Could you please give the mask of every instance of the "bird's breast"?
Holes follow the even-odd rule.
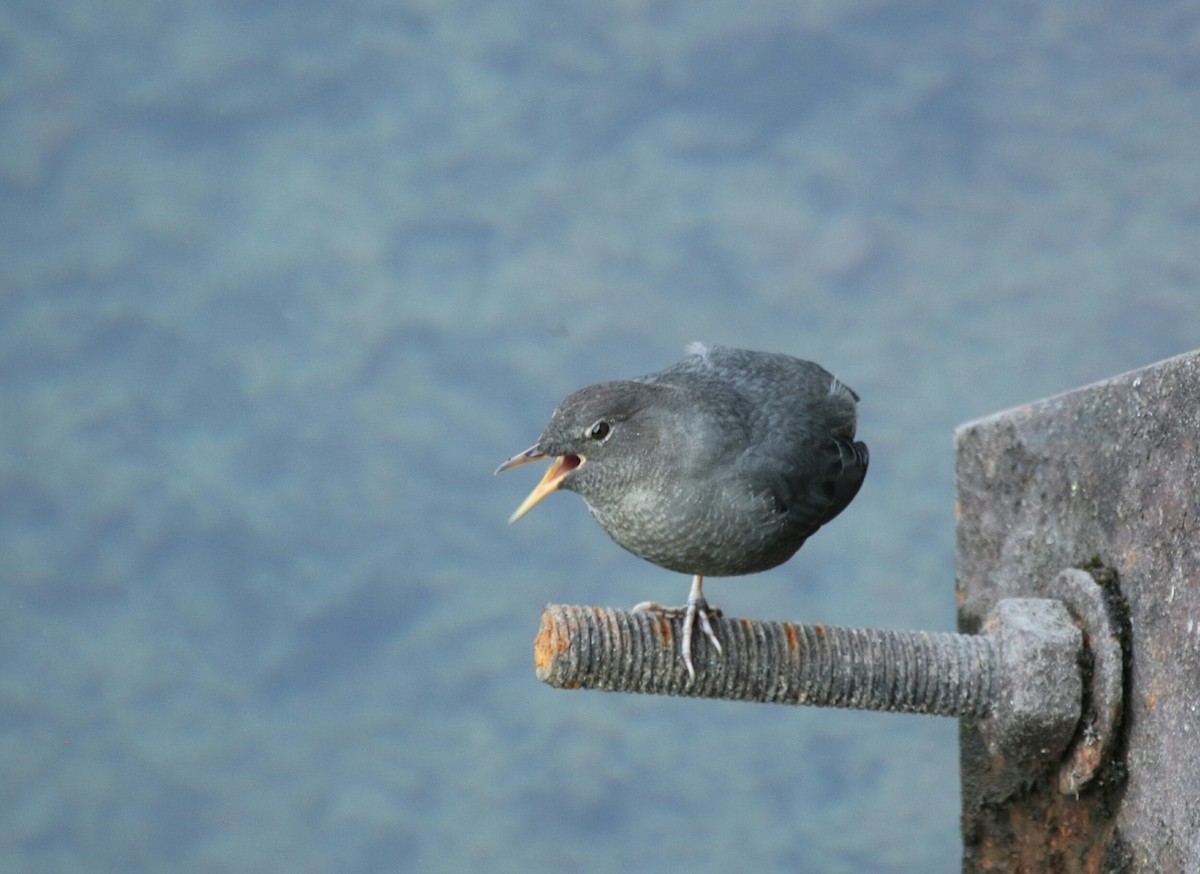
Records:
[[[802,538],[793,544],[788,542],[783,519],[768,496],[734,496],[720,488],[684,491],[636,486],[624,491],[617,500],[602,502],[588,501],[588,507],[597,522],[616,543],[645,560],[682,573],[721,576],[747,574],[773,567],[789,558],[803,542]]]

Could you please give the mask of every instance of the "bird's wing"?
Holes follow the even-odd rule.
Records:
[[[791,464],[783,465],[778,458],[743,459],[742,472],[754,493],[769,496],[784,525],[806,539],[842,512],[857,494],[865,477],[869,462],[869,454],[865,443],[855,442],[845,436],[831,435],[822,440],[810,442],[795,454]]]

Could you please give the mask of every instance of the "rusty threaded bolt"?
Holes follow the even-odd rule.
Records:
[[[697,677],[690,681],[676,642],[682,620],[651,612],[552,604],[545,609],[534,647],[537,677],[554,687],[675,695],[978,718],[992,754],[1015,762],[1041,760],[1060,754],[1074,735],[1082,707],[1082,634],[1061,601],[1013,598],[998,602],[983,635],[850,628],[716,617],[713,624],[724,651],[720,653],[702,636],[692,642]]]
[[[703,634],[693,639],[694,681],[689,678],[677,645],[682,619],[646,611],[623,611],[597,607],[550,605],[545,609],[534,647],[537,678],[557,688],[581,688],[976,718],[990,754],[1023,779],[1032,764],[1059,760],[1059,791],[1076,794],[1093,779],[1114,741],[1123,710],[1121,631],[1097,582],[1084,570],[1066,569],[1057,576],[1055,590],[1062,598],[1006,598],[995,603],[981,635],[848,628],[713,617],[713,627],[724,651],[719,654]]]
[[[545,609],[534,649],[537,677],[558,688],[584,687],[604,690],[943,715],[986,715],[995,695],[995,651],[990,637],[937,633],[846,628],[718,617],[712,622],[725,651],[719,655],[702,635],[692,641],[697,678],[691,683],[677,649],[678,621],[650,612],[552,604]]]

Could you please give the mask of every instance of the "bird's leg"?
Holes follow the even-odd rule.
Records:
[[[694,575],[687,602],[682,633],[681,648],[684,661],[690,677],[694,680],[695,674],[691,658],[691,636],[696,620],[699,619],[701,629],[719,654],[723,651],[711,624],[709,615],[710,609],[717,616],[720,612],[710,608],[702,592],[702,575]]]
[[[719,654],[723,651],[709,618],[721,616],[721,610],[709,606],[702,592],[702,575],[694,575],[686,606],[679,608],[666,608],[654,602],[640,602],[632,610],[654,612],[669,618],[683,617],[683,625],[681,639],[681,654],[690,678],[694,681],[695,672],[691,656],[691,642],[693,630],[698,618],[701,629]]]

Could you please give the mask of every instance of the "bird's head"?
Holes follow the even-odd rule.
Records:
[[[560,487],[580,493],[590,503],[602,499],[605,492],[615,492],[638,476],[639,461],[660,442],[661,436],[651,400],[663,387],[633,381],[617,381],[594,385],[571,394],[559,405],[539,440],[527,450],[507,460],[496,470],[498,474],[529,462],[550,456],[553,460],[542,479],[508,520],[516,521],[547,495]]]

